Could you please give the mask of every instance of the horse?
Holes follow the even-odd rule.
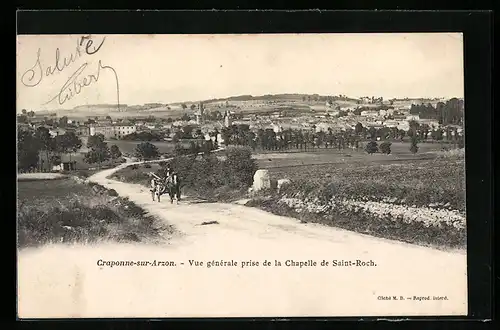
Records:
[[[151,181],[151,188],[152,200],[155,201],[155,197],[156,195],[159,203],[160,201],[160,196],[164,193],[165,189],[165,187],[162,183],[161,185],[161,181],[154,178]]]
[[[173,202],[175,197],[177,203],[181,200],[180,183],[180,181],[177,174],[175,173],[170,174],[165,181],[165,187],[167,192],[168,192],[171,202],[172,204]]]

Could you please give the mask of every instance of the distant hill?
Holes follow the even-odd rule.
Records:
[[[252,95],[241,95],[210,99],[169,103],[147,103],[140,105],[118,104],[94,104],[77,106],[72,109],[58,110],[50,110],[36,111],[37,116],[51,115],[55,114],[59,115],[66,114],[76,116],[87,116],[102,115],[108,113],[116,114],[120,113],[126,116],[143,115],[150,115],[154,113],[161,113],[165,115],[179,115],[192,112],[190,105],[201,103],[207,104],[220,102],[243,101],[298,101],[298,103],[307,101],[324,102],[331,99],[337,103],[341,103],[345,102],[355,104],[362,99],[358,98],[349,97],[345,95],[328,95],[310,94],[288,93],[270,94],[254,96]],[[411,104],[432,103],[436,103],[445,99],[439,98],[396,98],[391,100],[397,103]],[[181,104],[186,104],[187,109],[182,109]],[[384,103],[390,100],[384,99]]]
[[[119,108],[125,107],[123,108],[127,107],[127,104],[119,104],[121,105],[115,104],[91,104],[87,105],[83,105],[77,106],[73,108],[75,110],[91,108],[116,108],[121,107]]]

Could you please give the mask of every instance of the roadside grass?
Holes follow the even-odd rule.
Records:
[[[25,182],[18,182],[18,206],[17,210],[18,224],[18,248],[34,247],[52,243],[96,243],[102,241],[155,243],[165,240],[174,231],[172,226],[164,224],[127,199],[118,197],[116,191],[107,189],[97,184],[87,183],[77,179],[68,178],[61,180],[45,180]]]

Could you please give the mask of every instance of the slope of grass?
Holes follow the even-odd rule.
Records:
[[[278,192],[268,192],[253,199],[246,205],[260,208],[276,214],[295,217],[304,222],[315,222],[381,237],[419,244],[439,247],[466,248],[465,183],[465,165],[462,153],[449,153],[441,155],[433,160],[407,161],[393,164],[350,167],[339,167],[334,164],[282,169],[276,169],[274,176],[290,178],[291,182]]]
[[[166,235],[173,233],[173,227],[165,225],[132,202],[126,199],[118,197],[116,191],[106,189],[98,185],[81,183],[70,179],[18,182],[18,205],[17,209],[18,225],[18,248],[32,247],[50,243],[92,243],[102,241],[137,242],[157,242],[166,239]]]

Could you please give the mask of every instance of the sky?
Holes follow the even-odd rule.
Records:
[[[200,100],[250,94],[255,96],[267,94],[290,93],[330,95],[344,94],[351,97],[372,96],[388,98],[397,97],[464,97],[463,64],[463,39],[461,33],[390,33],[366,34],[265,34],[243,35],[91,35],[92,44],[88,48],[92,55],[86,55],[85,49],[89,39],[82,40],[82,35],[47,35],[37,36],[17,35],[17,109],[38,110],[67,109],[86,104],[121,104],[168,103]],[[59,53],[59,70],[55,69],[57,49]]]

